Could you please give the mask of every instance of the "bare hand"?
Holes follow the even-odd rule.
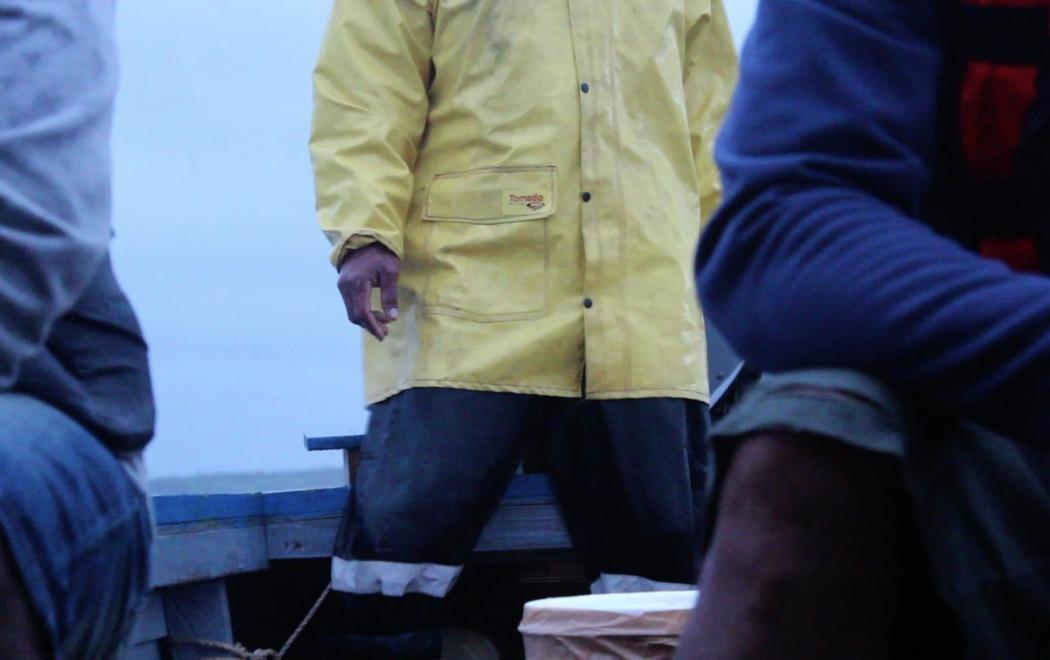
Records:
[[[349,320],[367,331],[381,341],[389,334],[388,324],[398,319],[397,287],[400,269],[400,259],[386,247],[376,243],[354,251],[343,261],[339,268],[338,287],[346,308]],[[382,310],[371,310],[372,289],[379,287]]]

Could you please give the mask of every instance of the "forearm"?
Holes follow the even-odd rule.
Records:
[[[705,310],[745,359],[761,370],[778,371],[817,367],[838,367],[862,370],[920,394],[949,410],[1034,439],[1050,438],[1047,404],[1050,394],[1050,279],[1013,273],[999,263],[984,260],[888,208],[873,206],[870,200],[842,190],[815,187],[804,190],[769,190],[736,212],[735,227],[713,226],[700,255],[708,265],[701,280]],[[792,201],[771,211],[771,200],[788,197]]]

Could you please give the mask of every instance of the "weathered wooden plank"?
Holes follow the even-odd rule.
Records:
[[[157,496],[153,498],[156,521],[159,526],[211,520],[223,520],[261,518],[263,514],[263,503],[261,494],[246,494],[182,495]]]
[[[348,494],[348,488],[319,489],[306,491],[291,491],[268,493],[262,495],[262,511],[268,521],[286,518],[310,518],[342,515]],[[555,499],[552,485],[548,476],[544,474],[519,474],[514,477],[504,497],[505,502],[553,503]]]
[[[505,503],[497,511],[486,527],[477,546],[477,551],[483,553],[567,549],[571,546],[559,508],[555,504]],[[340,519],[335,517],[312,519],[292,519],[270,522],[267,526],[269,556],[271,560],[290,559],[323,558],[331,555]]]
[[[349,490],[344,487],[300,491],[288,491],[262,494],[262,510],[267,520],[278,518],[309,518],[324,516],[340,515],[345,505]],[[514,477],[504,497],[504,501],[518,503],[526,501],[534,503],[553,503],[555,499],[552,485],[548,476],[544,474],[519,474]]]
[[[252,525],[242,526],[190,528],[177,531],[169,529],[160,529],[153,546],[151,584],[155,587],[201,581],[226,575],[265,569],[268,563],[266,528],[261,518]]]
[[[340,487],[303,491],[291,491],[267,493],[263,495],[263,511],[267,520],[290,518],[308,518],[340,515],[345,505],[348,492],[347,487]]]
[[[344,436],[308,437],[304,437],[304,442],[305,448],[309,451],[318,451],[348,449],[359,449],[364,439],[364,435],[346,435]]]
[[[211,581],[182,585],[163,590],[164,611],[168,630],[167,644],[172,660],[195,660],[223,655],[215,650],[187,643],[198,640],[233,643],[233,632],[224,580]]]
[[[135,624],[129,637],[130,645],[136,645],[160,639],[166,636],[167,632],[164,616],[163,605],[163,600],[158,592],[153,591],[148,594],[147,598],[136,619]]]
[[[348,493],[346,488],[323,489],[244,496],[182,496],[155,499],[166,502],[164,512],[168,524],[160,525],[154,546],[152,585],[163,586],[205,580],[236,573],[265,569],[269,559],[296,559],[329,556]],[[480,552],[504,552],[565,548],[568,542],[548,476],[540,474],[524,474],[515,476],[498,511],[486,529],[478,548]]]
[[[271,522],[267,527],[269,555],[271,560],[290,559],[322,558],[331,556],[337,531],[340,521],[338,517],[309,519],[295,519]]]
[[[560,510],[555,504],[515,504],[511,503],[500,507],[486,526],[476,548],[477,552],[498,552],[559,549],[565,549],[571,546]]]

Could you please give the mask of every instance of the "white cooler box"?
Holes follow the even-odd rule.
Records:
[[[530,660],[546,660],[566,658],[595,660],[610,659],[662,659],[671,658],[677,646],[678,640],[698,600],[698,591],[671,591],[624,594],[608,594],[546,599],[526,603],[520,629],[524,639],[526,657]]]

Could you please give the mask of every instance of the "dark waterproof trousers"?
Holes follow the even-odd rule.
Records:
[[[340,591],[359,594],[444,596],[448,593],[525,457],[551,475],[573,545],[582,557],[596,592],[691,588],[695,583],[705,513],[707,406],[700,402],[671,398],[597,401],[433,388],[412,389],[374,406],[333,561],[333,586]]]

